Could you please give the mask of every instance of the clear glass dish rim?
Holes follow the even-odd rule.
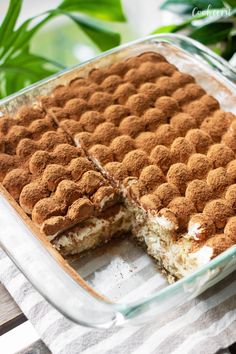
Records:
[[[236,80],[236,70],[225,60],[200,43],[183,35],[171,34],[164,34],[156,34],[127,43],[105,52],[97,56],[82,63],[61,71],[49,77],[27,87],[7,97],[0,100],[0,106],[7,103],[13,99],[26,93],[37,87],[38,88],[43,85],[60,77],[67,73],[73,72],[73,70],[80,68],[94,61],[138,44],[144,44],[152,41],[152,40],[160,43],[165,42],[169,43],[172,45],[185,52],[194,59],[194,56],[179,45],[172,42],[176,39],[184,41],[201,52],[208,55],[220,65],[218,66],[223,66],[234,75],[234,80]],[[118,303],[106,301],[105,299],[98,299],[98,301],[104,303],[111,308],[124,314],[140,306],[145,305],[162,298],[169,296],[184,285],[193,282],[196,278],[213,269],[220,266],[224,261],[233,257],[236,257],[236,245],[223,252],[208,263],[189,275],[164,288],[153,294],[151,294],[144,298],[130,303]],[[226,81],[229,86],[236,92],[236,86],[219,72],[214,72],[215,75]],[[214,70],[207,65],[206,60],[202,57],[202,63],[208,69],[213,71]],[[60,310],[63,314],[63,309]],[[48,299],[49,303],[50,299]]]

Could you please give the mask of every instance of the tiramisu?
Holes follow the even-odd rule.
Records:
[[[189,74],[181,72],[161,55],[154,52],[147,52],[104,68],[93,69],[87,77],[74,79],[68,85],[56,87],[50,96],[40,98],[36,108],[23,108],[12,118],[3,118],[0,122],[0,130],[2,138],[0,160],[0,177],[4,186],[57,249],[64,254],[73,254],[94,247],[116,235],[131,231],[133,237],[146,246],[147,252],[157,260],[162,268],[176,278],[182,277],[208,262],[214,257],[236,243],[236,119],[232,113],[222,111],[216,99],[206,93]]]
[[[68,134],[58,127],[46,113],[36,108],[23,107],[14,117],[5,117],[0,120],[0,130],[2,145],[0,156],[0,178],[2,184],[20,205],[24,212],[29,215],[32,220],[46,237],[55,244],[58,249],[64,254],[81,252],[109,239],[113,236],[130,231],[129,213],[125,212],[116,188],[112,187],[86,156],[81,148],[75,146]]]

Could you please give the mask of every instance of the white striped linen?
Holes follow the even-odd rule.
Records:
[[[6,255],[0,249],[0,280],[6,287],[35,328],[39,335],[52,352],[56,354],[72,354],[76,353],[91,354],[130,354],[156,353],[191,354],[211,354],[223,347],[227,347],[236,340],[236,273],[231,274],[228,278],[207,291],[202,295],[171,311],[149,324],[138,327],[130,327],[114,328],[107,330],[97,330],[85,328],[74,324],[66,318],[44,300],[25,278]],[[151,289],[155,289],[162,285],[160,280],[160,284],[155,284],[151,277],[145,285]],[[122,300],[132,299],[132,290],[122,294]],[[145,271],[146,264],[145,260],[137,265],[139,271]],[[87,273],[87,268],[85,264],[83,272]]]

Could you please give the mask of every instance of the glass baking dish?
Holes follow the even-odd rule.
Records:
[[[231,273],[236,269],[236,245],[225,251],[206,265],[188,276],[170,285],[158,269],[154,261],[138,246],[129,238],[119,239],[86,254],[82,257],[70,257],[65,261],[56,251],[41,235],[30,220],[2,186],[0,189],[0,244],[18,267],[39,292],[55,307],[68,318],[81,325],[99,328],[106,328],[116,325],[145,323],[154,319],[158,319],[158,315],[195,297]],[[191,74],[207,91],[218,99],[223,109],[236,113],[236,72],[227,62],[199,43],[181,35],[164,34],[153,36],[127,44],[102,54],[96,58],[46,79],[0,101],[0,114],[13,113],[23,104],[33,104],[37,96],[47,94],[57,85],[66,83],[77,76],[86,76],[92,68],[105,66],[115,62],[146,51],[155,51],[161,53],[181,70]]]

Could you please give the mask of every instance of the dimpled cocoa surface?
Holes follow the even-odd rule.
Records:
[[[91,216],[98,215],[101,211],[101,203],[104,198],[108,198],[110,204],[115,203],[116,193],[114,189],[95,168],[92,162],[87,159],[82,149],[75,146],[69,135],[60,128],[43,110],[38,108],[22,107],[14,117],[5,117],[0,120],[1,151],[0,156],[0,176],[2,184],[17,201],[25,212],[30,215],[34,223],[39,226],[45,235],[53,235],[79,222],[87,219]]]
[[[39,102],[40,108],[32,116],[32,122],[18,117],[1,119],[0,126],[3,142],[0,146],[2,152],[0,159],[2,183],[19,202],[25,211],[32,214],[33,221],[44,226],[44,231],[53,227],[56,221],[59,230],[83,214],[80,210],[80,201],[83,205],[81,209],[91,214],[94,206],[93,196],[97,189],[114,192],[110,184],[126,188],[127,198],[152,214],[166,215],[176,223],[177,236],[181,237],[191,225],[197,223],[201,226],[197,238],[193,242],[193,248],[199,247],[205,244],[213,248],[215,256],[235,243],[236,179],[236,119],[232,113],[222,111],[216,99],[205,92],[189,74],[181,72],[158,53],[147,52],[101,69],[93,69],[87,78],[76,78],[67,85],[56,87],[50,96],[42,97]],[[60,145],[47,148],[47,143],[42,144],[43,138],[49,131],[67,139],[69,135],[78,147],[78,156],[60,160]],[[22,169],[21,158],[26,156],[28,160],[19,180],[14,177],[19,175],[18,169]],[[92,159],[105,177],[91,167],[85,155]],[[31,187],[37,189],[38,200],[31,201]],[[29,154],[24,144],[26,139],[32,147]],[[97,181],[96,187],[90,192],[90,181]],[[35,121],[39,121],[45,125],[41,132]],[[82,170],[86,171],[80,176],[76,175]],[[70,206],[75,204],[73,213]],[[13,124],[18,129],[12,130]]]
[[[232,113],[222,111],[217,100],[208,94],[198,85],[193,77],[180,71],[159,54],[148,52],[105,68],[92,70],[87,79],[78,78],[70,82],[68,86],[62,86],[55,89],[51,99],[50,115],[60,127],[69,133],[78,146],[82,147],[87,154],[104,169],[107,176],[119,186],[125,186],[130,199],[153,214],[166,215],[167,209],[170,219],[175,220],[178,235],[185,233],[193,223],[199,223],[201,231],[192,246],[207,244],[213,247],[216,255],[235,242],[235,236],[231,231],[235,222],[236,187],[236,164],[235,160],[236,146],[236,120]],[[59,98],[63,96],[63,106]]]

